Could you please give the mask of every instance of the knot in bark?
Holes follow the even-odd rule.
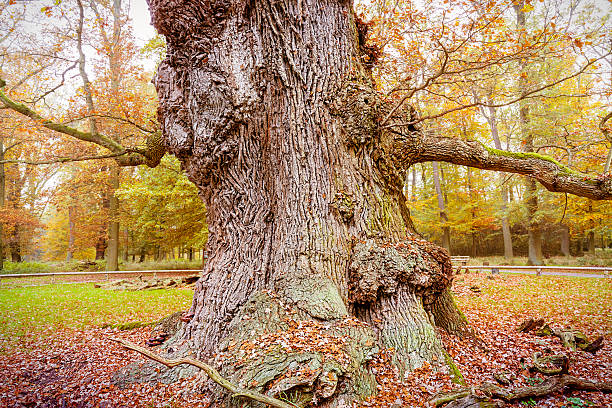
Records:
[[[355,246],[349,270],[349,294],[351,302],[362,305],[372,303],[384,295],[391,295],[397,292],[400,286],[406,286],[409,290],[422,297],[425,304],[429,303],[440,293],[452,283],[452,269],[448,253],[443,249],[433,244],[418,239],[396,243],[378,243],[374,240],[370,239]]]
[[[344,192],[339,192],[335,194],[333,201],[330,204],[330,206],[337,211],[340,216],[344,221],[348,223],[352,220],[354,216],[354,212],[355,204],[353,199],[352,194]]]
[[[331,113],[341,118],[342,127],[346,132],[345,140],[348,145],[358,149],[361,146],[367,145],[375,139],[378,129],[378,111],[379,99],[373,87],[368,82],[350,81],[343,86],[335,97],[334,101],[330,105]]]
[[[197,33],[199,36],[208,34],[212,37],[219,27],[226,17],[232,5],[230,0],[216,0],[204,2],[196,2],[189,0],[148,0],[152,18],[152,25],[171,42],[190,39]]]

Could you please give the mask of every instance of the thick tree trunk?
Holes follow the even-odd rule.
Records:
[[[291,390],[326,408],[344,406],[357,397],[375,393],[375,383],[365,364],[376,346],[395,349],[395,364],[402,374],[428,361],[437,366],[444,363],[444,352],[431,322],[438,321],[464,321],[445,292],[451,283],[452,271],[447,251],[414,237],[403,191],[404,173],[395,169],[380,146],[386,142],[377,127],[378,105],[370,74],[361,62],[364,58],[350,1],[262,1],[258,2],[150,0],[154,26],[168,39],[168,58],[160,65],[156,80],[160,103],[159,115],[167,148],[178,157],[206,203],[210,234],[207,250],[209,256],[195,290],[191,321],[176,336],[173,348],[189,348],[199,358],[225,359],[223,373],[237,382],[274,395]],[[341,353],[334,355],[327,347],[306,350],[295,331],[312,333],[307,343],[339,344]],[[238,351],[247,344],[256,351],[234,368]],[[315,372],[306,378],[297,376],[300,367],[310,367]],[[220,395],[215,407],[234,404],[229,398]]]
[[[528,154],[495,151],[473,141],[439,137],[419,130],[410,109],[386,106],[377,96],[367,64],[376,59],[377,51],[365,44],[367,27],[355,21],[351,2],[335,0],[267,0],[246,2],[237,0],[150,0],[153,25],[167,38],[167,59],[160,64],[155,82],[160,100],[159,117],[167,149],[178,157],[191,180],[197,185],[206,204],[210,232],[203,274],[196,287],[188,322],[172,339],[166,350],[175,354],[192,353],[202,359],[211,358],[233,382],[273,395],[294,395],[322,407],[340,407],[376,391],[374,380],[365,363],[378,348],[389,348],[400,375],[429,361],[436,367],[447,361],[433,325],[462,333],[467,324],[449,295],[452,273],[448,251],[416,238],[402,189],[406,170],[415,163],[437,160],[529,175],[553,191],[572,191],[596,199],[612,198],[612,182],[577,175],[554,161]],[[246,405],[219,393],[213,407]],[[168,380],[179,374],[164,373]]]

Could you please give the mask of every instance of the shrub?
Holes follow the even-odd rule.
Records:
[[[4,261],[4,267],[1,273],[8,274],[19,274],[36,273],[40,273],[51,272],[51,266],[48,264],[40,262],[18,262]]]

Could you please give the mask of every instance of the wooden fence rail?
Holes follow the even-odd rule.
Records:
[[[23,278],[31,278],[50,277],[52,281],[49,284],[55,283],[55,277],[74,277],[78,276],[93,277],[94,279],[86,281],[89,282],[108,281],[112,277],[126,277],[124,278],[144,276],[147,275],[156,278],[160,275],[165,277],[178,275],[183,276],[191,276],[200,274],[203,270],[186,269],[178,270],[149,270],[127,271],[97,271],[63,272],[41,273],[13,274],[0,274],[0,286],[2,286],[2,281]]]
[[[583,273],[598,274],[602,274],[606,276],[612,276],[612,267],[600,267],[578,266],[526,266],[504,265],[461,265],[459,269],[464,271],[472,269],[479,270],[490,270],[491,272],[506,271],[516,271],[535,272],[538,276],[544,272],[562,273],[573,272]]]

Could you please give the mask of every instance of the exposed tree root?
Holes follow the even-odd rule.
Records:
[[[612,383],[593,382],[573,376],[565,374],[557,377],[550,377],[540,384],[533,386],[529,386],[513,389],[503,388],[491,383],[486,383],[477,387],[460,389],[453,391],[436,395],[428,402],[431,406],[436,407],[472,395],[484,395],[489,398],[498,399],[508,402],[530,398],[541,397],[566,389],[592,391],[598,391],[606,393],[612,392]]]
[[[563,355],[559,355],[543,356],[540,352],[534,353],[532,358],[533,362],[533,370],[546,375],[552,375],[567,374],[569,369],[569,358]]]
[[[590,343],[587,336],[578,330],[572,329],[552,329],[549,324],[545,324],[544,319],[536,319],[531,318],[524,321],[517,329],[517,331],[526,333],[535,330],[535,335],[540,336],[550,336],[550,335],[558,337],[564,345],[572,350],[576,350],[579,349],[594,354],[603,347],[604,338],[602,336]]]
[[[526,320],[521,324],[517,330],[517,331],[526,333],[532,330],[536,329],[540,327],[545,323],[544,319],[538,319],[536,320],[532,318]]]
[[[296,408],[295,405],[280,400],[260,393],[255,391],[244,389],[235,385],[223,378],[219,372],[209,365],[203,362],[189,358],[173,359],[166,359],[146,349],[123,339],[117,338],[111,338],[109,339],[119,343],[124,347],[131,350],[136,351],[148,358],[165,365],[170,368],[183,364],[191,365],[201,369],[217,384],[231,392],[233,397],[242,397],[267,404],[267,405],[278,408]]]

